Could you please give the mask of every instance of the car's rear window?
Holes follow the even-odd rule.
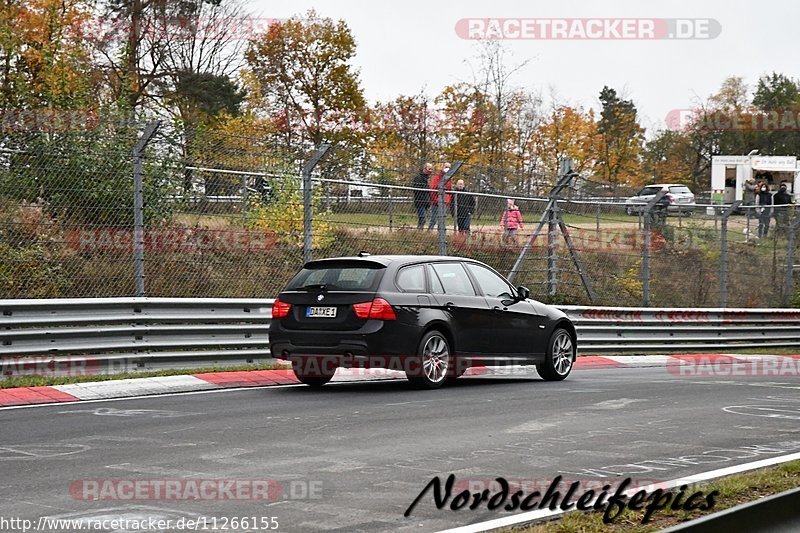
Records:
[[[382,265],[375,263],[367,263],[324,263],[308,265],[299,272],[288,284],[286,290],[302,290],[306,288],[319,288],[324,285],[326,291],[375,291],[385,270]]]
[[[670,187],[670,193],[681,194],[691,194],[691,190],[687,187],[685,186],[674,186]]]

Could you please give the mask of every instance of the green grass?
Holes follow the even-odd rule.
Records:
[[[7,378],[0,380],[0,389],[24,387],[49,386],[78,383],[152,377],[183,375],[217,372],[225,372],[279,369],[288,367],[280,364],[272,363],[265,363],[256,365],[252,364],[247,365],[217,366],[154,371],[131,372],[116,374],[103,374],[59,377],[37,376],[24,376]]]
[[[689,492],[700,490],[706,495],[715,490],[720,492],[713,509],[706,511],[679,511],[663,510],[655,512],[648,524],[640,524],[645,512],[627,510],[610,525],[603,524],[601,513],[593,513],[575,512],[569,513],[559,520],[530,526],[504,530],[508,532],[525,533],[546,533],[555,532],[578,533],[593,533],[620,532],[651,533],[693,519],[772,495],[797,488],[800,484],[800,461],[794,461],[774,467],[736,475],[689,488]]]

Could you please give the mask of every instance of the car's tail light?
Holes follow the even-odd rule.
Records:
[[[671,194],[667,194],[666,196],[669,202],[669,203],[674,204],[675,202],[675,197]]]
[[[396,316],[394,311],[390,304],[385,300],[381,298],[376,298],[369,302],[360,303],[352,305],[357,318],[364,319],[387,320],[396,320]]]
[[[275,299],[272,308],[272,318],[282,318],[287,317],[289,313],[291,308],[291,304],[284,302],[280,301],[280,299]]]

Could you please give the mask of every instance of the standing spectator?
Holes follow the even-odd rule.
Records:
[[[750,176],[744,183],[744,206],[751,206],[755,204],[755,199],[757,186],[754,178]]]
[[[438,202],[439,198],[438,192],[439,184],[450,169],[450,163],[445,163],[442,170],[436,173],[431,180],[429,187],[431,190],[430,195],[431,215],[428,229],[431,230],[438,221],[439,213],[439,206]],[[446,193],[444,198],[445,202],[445,208],[449,207],[452,198],[452,194]],[[449,180],[444,187],[446,191],[452,191],[452,184]]]
[[[789,205],[792,204],[792,197],[788,192],[786,183],[781,183],[779,190],[773,197],[773,205],[774,217],[776,221],[776,230],[783,229],[787,224]]]
[[[758,239],[768,237],[773,201],[772,195],[767,184],[766,183],[762,183],[757,194],[756,199],[757,205],[760,206],[758,212],[759,216]]]
[[[431,162],[426,162],[421,172],[414,177],[412,181],[411,186],[418,190],[413,190],[413,199],[418,218],[417,229],[423,229],[425,224],[430,197],[429,192],[422,189],[427,189],[430,177],[433,172],[433,166]]]
[[[455,199],[455,216],[458,232],[469,234],[472,214],[475,208],[475,197],[466,189],[464,180],[459,179],[456,184],[454,193]]]
[[[516,235],[518,230],[523,228],[523,222],[521,214],[513,199],[507,199],[507,206],[501,218],[501,226],[504,230],[503,237],[503,244],[517,244],[517,239]]]

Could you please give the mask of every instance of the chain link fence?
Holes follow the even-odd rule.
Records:
[[[672,203],[664,213],[641,203],[630,203],[579,177],[551,195],[559,176],[528,175],[506,180],[505,191],[487,190],[491,169],[453,163],[446,189],[431,187],[432,179],[446,162],[432,160],[433,172],[414,185],[423,163],[381,153],[330,148],[326,153],[290,151],[254,137],[205,132],[156,131],[150,139],[141,139],[145,128],[116,126],[77,133],[4,132],[0,146],[0,288],[3,298],[95,297],[143,295],[165,297],[267,297],[276,295],[309,256],[316,258],[368,252],[374,254],[447,254],[477,258],[531,289],[537,300],[562,304],[761,307],[800,306],[795,282],[798,215],[794,206],[756,207]],[[142,175],[141,204],[137,203],[135,172],[138,161]]]

